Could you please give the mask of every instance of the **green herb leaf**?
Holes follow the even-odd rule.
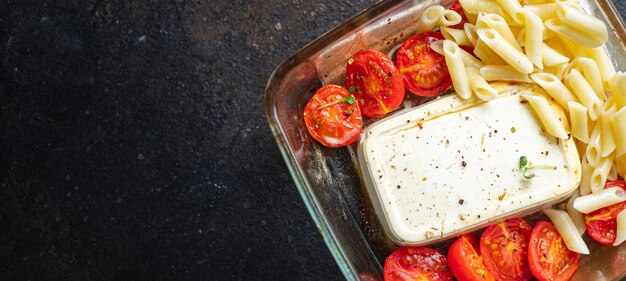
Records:
[[[354,104],[355,100],[354,96],[351,95],[349,96],[344,99],[345,101],[346,102],[351,105]]]
[[[351,86],[349,90],[350,94],[354,93],[356,90],[355,86]]]
[[[523,174],[524,178],[529,179],[530,179],[536,176],[534,173],[527,174],[527,172],[528,172],[532,169],[524,169]]]
[[[522,169],[527,166],[528,162],[527,157],[525,156],[521,156],[520,159],[520,164],[519,162],[520,168],[521,169]]]

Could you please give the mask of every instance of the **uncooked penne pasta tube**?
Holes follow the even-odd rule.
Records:
[[[616,220],[616,226],[617,224],[616,231],[616,239],[613,245],[613,246],[617,246],[626,241],[626,211],[623,210],[617,215]]]
[[[567,212],[572,220],[579,234],[579,235],[583,235],[586,230],[586,224],[583,216],[582,213],[577,210],[573,207],[573,204],[576,198],[580,197],[580,193],[577,191],[570,198],[566,206]]]
[[[626,200],[626,191],[620,187],[614,187],[608,188],[596,193],[594,193],[579,197],[575,200],[573,205],[575,209],[585,214],[587,214],[599,209],[610,206],[614,204],[622,202]]]
[[[543,211],[546,216],[548,216],[563,239],[568,249],[575,252],[582,254],[589,254],[589,250],[586,244],[579,233],[573,221],[570,217],[567,212],[561,210],[551,209],[544,209]]]
[[[626,155],[626,107],[623,107],[615,113],[611,119],[611,123],[613,130],[615,138],[616,144],[616,158],[620,158],[621,156]]]
[[[603,82],[606,83],[614,76],[616,72],[614,67],[604,48],[602,47],[596,47],[598,48],[587,49],[587,53],[590,58],[597,62],[597,65],[599,69],[601,76]]]
[[[617,105],[621,107],[626,106],[626,73],[617,72],[609,82],[609,87],[612,93],[615,98]]]
[[[579,191],[582,196],[586,195],[591,193],[591,175],[593,172],[593,167],[590,165],[585,157],[581,160],[581,182],[579,187]]]
[[[541,87],[561,105],[564,109],[568,110],[568,102],[577,102],[578,100],[556,76],[552,74],[548,73],[532,73],[529,77]]]
[[[525,24],[526,33],[525,34],[525,52],[529,60],[536,66],[540,69],[543,69],[543,65],[542,60],[543,39],[542,35],[544,27],[541,19],[537,15],[532,12],[528,10],[524,10]]]
[[[545,21],[544,23],[546,27],[551,30],[555,33],[560,37],[571,41],[575,43],[583,46],[589,48],[594,48],[599,47],[605,42],[592,36],[582,30],[563,23],[560,19],[556,18],[552,18]]]
[[[458,0],[463,8],[463,9],[466,14],[472,14],[476,15],[480,12],[488,13],[503,14],[503,11],[499,4],[492,0]]]
[[[532,83],[532,80],[528,76],[528,74],[524,74],[519,72],[511,66],[507,65],[486,65],[480,68],[481,75],[488,81],[496,81],[500,80],[505,81],[514,81],[519,82]]]
[[[600,136],[601,144],[601,153],[602,157],[606,157],[615,151],[616,147],[616,143],[611,122],[612,121],[616,112],[616,106],[612,106],[602,111],[600,119],[601,127],[601,138]]]
[[[456,11],[445,9],[440,15],[440,17],[437,23],[437,26],[451,26],[459,24],[461,22],[462,18]]]
[[[499,15],[495,14],[480,14],[477,20],[476,27],[477,29],[484,28],[492,28],[497,32],[508,42],[514,47],[521,52],[522,50],[512,31],[507,23],[503,17]]]
[[[479,98],[483,100],[490,100],[498,96],[498,92],[492,87],[489,84],[480,74],[479,70],[474,67],[466,67],[466,70],[472,91]]]
[[[439,20],[441,15],[445,9],[442,5],[435,5],[429,7],[424,10],[419,20],[419,24],[418,28],[417,33],[420,33],[429,31],[433,31],[437,24]]]
[[[562,80],[564,76],[565,72],[566,69],[568,64],[566,63],[561,63],[563,64],[559,64],[552,66],[545,66],[544,64],[544,70],[542,70],[546,73],[549,73],[555,75],[558,79]]]
[[[469,46],[473,46],[473,45],[469,40],[464,30],[453,28],[445,27],[441,26],[440,31],[444,38],[450,40],[454,42],[458,45]]]
[[[556,15],[565,24],[574,28],[582,30],[591,37],[598,41],[603,43],[608,40],[608,34],[606,26],[602,21],[575,8],[571,5],[567,3],[556,1]]]
[[[477,42],[478,38],[478,36],[476,32],[474,24],[466,23],[464,25],[464,30],[466,34],[466,36],[473,46],[475,46]]]
[[[556,114],[553,110],[545,97],[537,95],[538,96],[532,95],[523,94],[522,97],[526,99],[530,104],[543,125],[544,129],[551,135],[558,138],[563,139],[568,139],[569,137],[563,125]]]
[[[496,1],[502,8],[512,19],[515,23],[519,24],[523,24],[524,20],[523,9],[520,3],[516,0],[496,0]]]
[[[607,97],[605,93],[601,76],[600,71],[596,62],[592,59],[585,57],[579,57],[574,59],[573,59],[568,67],[569,69],[576,68],[583,76],[592,88],[596,94],[600,99],[606,99]],[[568,70],[565,71],[568,72]]]
[[[571,133],[573,137],[579,140],[584,143],[589,143],[589,134],[588,117],[587,110],[584,106],[577,102],[571,101],[568,104],[570,119]]]
[[[501,65],[505,64],[505,61],[501,58],[491,49],[479,38],[475,46],[474,51],[476,55],[484,64]]]
[[[587,107],[589,115],[593,121],[596,121],[599,117],[601,109],[601,101],[592,88],[580,72],[574,68],[569,73],[565,75],[565,81],[567,85],[575,94],[583,105]]]
[[[606,157],[602,158],[599,165],[595,167],[591,176],[591,189],[592,193],[598,193],[603,190],[605,185],[614,159],[611,154],[611,157]]]
[[[600,122],[596,122],[591,133],[588,144],[586,149],[585,156],[590,165],[595,168],[600,165],[601,157],[601,142],[600,138],[601,134],[601,126]]]
[[[493,29],[489,28],[481,28],[477,30],[480,39],[492,50],[500,57],[519,72],[527,74],[533,72],[533,63],[525,55],[510,44],[497,32]]]
[[[552,66],[560,64],[569,62],[570,60],[569,58],[563,55],[552,48],[544,42],[542,42],[542,61],[543,65],[548,66]]]
[[[449,40],[444,40],[443,45],[444,54],[447,67],[451,77],[454,88],[457,93],[461,98],[466,99],[471,98],[471,91],[469,82],[463,61],[459,46],[455,43]]]
[[[554,3],[545,3],[541,4],[525,5],[524,8],[534,13],[543,21],[544,21],[550,18],[556,17],[556,4]]]

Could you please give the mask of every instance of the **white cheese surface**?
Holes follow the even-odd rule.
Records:
[[[580,180],[578,156],[572,140],[558,140],[545,132],[530,106],[518,94],[506,95],[488,102],[464,101],[455,96],[446,97],[394,117],[385,119],[369,127],[359,148],[359,155],[366,184],[378,214],[388,235],[399,244],[419,245],[441,240],[451,236],[475,230],[501,218],[533,212],[546,205],[556,203],[572,193]],[[520,156],[526,156],[531,165],[543,164],[554,165],[557,169],[538,169],[534,171],[536,177],[525,180],[519,167]]]

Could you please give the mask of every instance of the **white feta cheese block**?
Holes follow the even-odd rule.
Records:
[[[487,102],[476,99],[463,100],[455,95],[450,95],[383,119],[369,126],[364,132],[358,147],[358,157],[365,183],[373,205],[387,235],[396,243],[402,245],[424,245],[476,230],[509,217],[526,215],[566,199],[574,193],[580,181],[580,161],[573,139],[559,140],[547,133],[530,105],[520,97],[520,93],[546,94],[541,88],[528,84],[492,83],[501,95],[497,98]],[[531,171],[536,177],[525,179],[519,165],[521,156],[526,156],[530,165],[552,165],[557,168],[538,168]],[[566,115],[560,105],[548,98],[551,105],[569,132]]]

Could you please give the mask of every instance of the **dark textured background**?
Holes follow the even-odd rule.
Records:
[[[299,0],[210,1],[120,0],[31,1],[21,0],[0,2],[0,280],[339,280],[343,278],[309,216],[282,159],[265,120],[262,104],[262,91],[273,69],[292,53],[376,0],[337,1]],[[615,1],[625,16],[626,0]]]

